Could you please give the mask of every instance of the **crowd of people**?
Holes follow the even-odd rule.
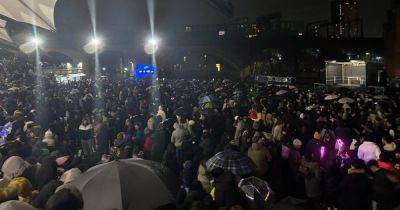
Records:
[[[267,182],[271,188],[276,202],[289,196],[306,200],[306,209],[377,210],[400,209],[400,149],[398,143],[400,132],[399,94],[394,90],[384,96],[360,90],[353,91],[344,88],[328,91],[309,90],[305,88],[269,86],[248,81],[211,80],[205,81],[193,80],[147,79],[138,81],[131,78],[103,78],[97,82],[89,79],[59,85],[50,75],[37,80],[32,71],[9,71],[1,71],[0,82],[1,110],[0,125],[4,125],[1,133],[1,151],[0,209],[6,209],[10,202],[18,201],[20,206],[29,205],[33,208],[51,210],[71,210],[84,209],[84,200],[77,189],[59,187],[68,183],[92,166],[117,159],[140,158],[158,162],[171,170],[179,179],[179,189],[176,193],[176,209],[190,210],[201,209],[253,209],[248,197],[237,185],[242,178],[255,176]],[[207,161],[220,151],[234,151],[248,157],[256,169],[246,174],[236,174],[224,168],[209,169]]]

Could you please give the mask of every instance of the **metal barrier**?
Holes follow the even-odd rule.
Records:
[[[385,93],[385,88],[380,86],[369,86],[368,87],[367,86],[368,92],[373,93],[377,95],[384,95]]]

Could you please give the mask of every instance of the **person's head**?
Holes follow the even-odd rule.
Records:
[[[372,160],[370,161],[369,161],[367,165],[371,172],[375,173],[376,172],[381,169],[380,168],[378,165],[378,162],[376,160]]]
[[[387,173],[387,178],[393,183],[399,183],[400,181],[400,171],[396,169],[392,170]]]
[[[64,188],[56,192],[47,202],[45,208],[45,210],[82,210],[84,205],[82,196],[78,189],[71,187],[67,188]]]
[[[119,132],[116,137],[118,139],[116,140],[122,141],[124,139],[125,133],[123,132]]]
[[[300,150],[302,146],[302,142],[298,139],[294,139],[293,143],[293,147],[297,150]]]
[[[365,169],[365,164],[363,160],[359,159],[355,159],[351,161],[351,168],[354,169],[362,170]]]
[[[382,138],[382,142],[384,145],[389,144],[391,144],[393,142],[393,138],[389,135],[384,135]]]
[[[84,125],[88,125],[89,124],[89,120],[86,118],[85,117],[82,121],[83,126]]]
[[[382,152],[379,157],[380,161],[385,162],[391,162],[391,155],[390,155],[386,152]]]
[[[11,180],[7,187],[10,189],[14,190],[18,196],[23,198],[27,198],[31,197],[31,195],[33,188],[31,182],[27,179],[23,177],[19,177],[17,178],[13,178],[15,179]]]
[[[135,129],[138,130],[139,130],[141,126],[140,122],[135,122],[134,125]]]

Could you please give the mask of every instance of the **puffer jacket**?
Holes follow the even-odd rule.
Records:
[[[189,133],[187,128],[182,124],[175,123],[174,125],[174,129],[176,129],[172,132],[171,139],[171,143],[173,143],[175,147],[179,148],[181,147],[183,142],[188,139],[188,137]]]
[[[262,176],[267,174],[268,169],[268,165],[272,158],[271,159],[271,155],[268,149],[263,145],[259,143],[253,143],[251,147],[248,150],[248,157],[254,162],[257,167],[257,173]]]

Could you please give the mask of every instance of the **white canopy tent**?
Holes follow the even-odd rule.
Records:
[[[54,8],[57,0],[0,0],[0,14],[14,20],[30,24],[46,29],[53,31],[55,30],[54,17]]]
[[[0,18],[0,39],[11,43],[12,41],[12,40],[8,34],[8,33],[5,28],[7,22],[5,20],[1,20]]]

